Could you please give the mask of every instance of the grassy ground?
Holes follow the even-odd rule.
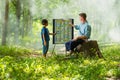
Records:
[[[106,60],[102,59],[94,58],[85,58],[81,56],[77,59],[72,58],[68,60],[64,60],[62,59],[66,56],[61,55],[57,55],[49,57],[46,59],[42,58],[40,52],[36,52],[32,50],[25,49],[18,47],[0,47],[0,80],[99,80],[114,79],[112,80],[120,79],[120,47],[118,46],[112,46],[110,47],[102,48],[102,52]]]

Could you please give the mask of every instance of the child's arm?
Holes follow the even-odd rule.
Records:
[[[56,35],[56,33],[49,33],[49,35]]]
[[[44,44],[46,47],[46,42],[44,34],[41,36],[43,36]]]

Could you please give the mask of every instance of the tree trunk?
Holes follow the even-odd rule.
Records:
[[[93,40],[89,40],[91,41],[88,41],[82,44],[83,45],[78,45],[76,49],[77,52],[81,52],[82,53],[83,51],[83,54],[85,57],[90,56],[96,56],[96,54],[99,58],[103,58],[103,56],[101,52],[97,43],[97,41]]]
[[[27,23],[26,24],[27,18],[26,12],[27,14],[26,9],[27,8],[23,7],[23,24],[21,25],[23,25],[21,34],[23,39],[25,36],[25,31]]]
[[[31,30],[32,28],[32,17],[29,9],[24,8],[23,15],[23,25],[24,27],[22,29],[22,38],[25,38],[23,37],[28,36],[29,33],[33,31]]]
[[[15,43],[18,43],[18,39],[20,35],[20,23],[21,11],[21,5],[20,0],[17,0],[16,3],[15,8],[16,6],[16,22],[17,20],[16,24],[15,37]]]
[[[3,31],[2,36],[2,45],[6,45],[7,32],[8,23],[8,19],[9,9],[9,2],[10,1],[6,0],[5,8],[5,12],[4,23],[3,29],[2,33]]]

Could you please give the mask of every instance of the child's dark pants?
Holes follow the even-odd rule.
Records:
[[[46,47],[43,42],[43,54],[47,54],[49,47],[49,40],[48,42],[47,40],[46,45]]]

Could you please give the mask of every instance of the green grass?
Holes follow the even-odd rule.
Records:
[[[78,59],[73,59],[65,60],[62,59],[66,56],[60,55],[52,56],[45,59],[41,57],[40,56],[41,53],[35,52],[34,51],[18,47],[2,47],[1,45],[0,50],[0,80],[104,80],[107,78],[111,78],[120,79],[120,48],[119,46],[115,46],[104,48],[102,48],[102,52],[106,60],[102,59],[94,58],[85,58],[81,56],[80,55]],[[31,56],[35,54],[37,54],[37,57]]]

